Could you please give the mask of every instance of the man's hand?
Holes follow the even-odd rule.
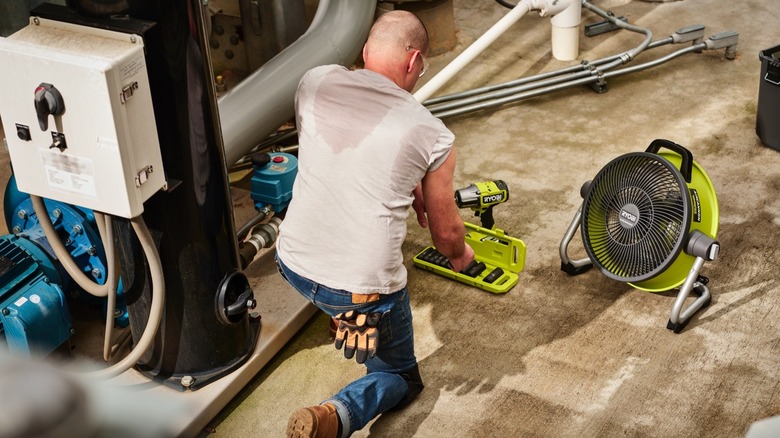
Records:
[[[364,363],[366,359],[376,356],[378,337],[378,325],[382,315],[380,313],[360,314],[354,311],[339,314],[334,317],[338,324],[335,340],[335,349],[341,349],[344,345],[344,358],[351,359],[357,351],[356,361],[360,364]]]
[[[449,259],[452,266],[452,270],[456,272],[460,272],[466,268],[471,262],[475,257],[473,249],[466,243],[463,254],[459,257]]]
[[[427,228],[428,224],[427,220],[425,207],[423,193],[422,184],[418,182],[418,184],[413,191],[413,195],[414,199],[412,203],[412,206],[416,214],[419,225],[423,228]]]

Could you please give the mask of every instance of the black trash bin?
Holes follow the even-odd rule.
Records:
[[[780,150],[780,46],[776,46],[760,52],[759,57],[762,62],[757,110],[756,133],[763,144],[773,149]]]

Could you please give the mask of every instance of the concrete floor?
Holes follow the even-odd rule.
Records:
[[[593,3],[652,30],[657,39],[689,24],[705,24],[707,36],[731,29],[740,33],[737,59],[725,60],[723,50],[686,55],[656,68],[609,80],[609,92],[599,95],[585,85],[501,108],[444,120],[457,137],[458,157],[455,186],[500,178],[508,183],[511,200],[495,209],[496,225],[527,244],[526,263],[518,284],[506,294],[495,295],[413,268],[412,256],[430,243],[430,236],[409,217],[409,233],[404,246],[415,322],[417,353],[426,388],[416,402],[404,410],[382,416],[354,436],[396,437],[593,436],[744,436],[753,422],[780,414],[777,358],[780,353],[778,246],[780,239],[780,152],[762,146],[755,132],[761,50],[780,45],[780,10],[769,0],[687,0],[655,3],[636,0],[606,0]],[[646,294],[595,271],[572,278],[559,270],[558,244],[582,200],[578,189],[612,159],[627,152],[642,151],[656,138],[666,138],[687,147],[714,183],[720,206],[721,258],[705,265],[702,274],[709,277],[713,301],[678,335],[665,328],[675,293]],[[365,371],[333,349],[324,315],[317,315],[214,419],[201,435],[282,437],[289,414],[298,407],[316,404]],[[437,94],[445,94],[540,73],[626,51],[638,45],[642,38],[626,31],[581,38],[579,61],[563,62],[551,58],[549,20],[532,13],[522,19]],[[430,59],[431,67],[420,86],[509,11],[493,1],[454,0],[457,48]],[[269,266],[253,266],[281,295],[295,293],[274,278]],[[630,65],[654,59],[679,47],[672,46],[644,53]],[[571,246],[575,257],[585,256],[577,234]],[[583,24],[601,20],[583,10]],[[0,166],[0,181],[5,185],[7,166]],[[470,209],[462,211],[463,219],[474,222]],[[237,208],[247,200],[237,189]]]
[[[458,164],[455,178],[458,188],[476,181],[504,179],[510,187],[510,200],[495,209],[497,225],[527,244],[527,260],[518,285],[504,295],[490,294],[414,268],[410,258],[431,241],[411,218],[405,249],[415,322],[417,349],[426,388],[417,401],[403,411],[382,416],[355,436],[399,437],[588,436],[743,436],[754,421],[780,414],[777,360],[780,349],[780,324],[775,315],[780,297],[777,266],[780,256],[780,152],[762,146],[755,132],[760,63],[758,52],[780,44],[780,11],[768,0],[739,2],[708,0],[653,3],[641,1],[611,0],[593,3],[652,30],[657,39],[689,24],[705,24],[707,36],[731,29],[740,33],[737,59],[725,60],[723,50],[687,55],[656,68],[610,80],[608,93],[598,94],[587,87],[574,88],[504,108],[444,120],[457,136]],[[712,180],[719,198],[721,258],[704,266],[703,274],[709,277],[714,302],[677,335],[665,328],[675,294],[641,292],[594,271],[572,278],[559,270],[558,245],[581,200],[578,189],[612,159],[623,153],[643,150],[656,138],[667,138],[688,148]],[[327,318],[318,316],[212,421],[209,431],[219,436],[282,436],[289,413],[298,407],[319,403],[364,371],[335,351],[327,334]],[[549,42],[549,20],[533,15],[526,16],[437,94],[445,94],[561,68],[576,63],[552,60]],[[430,78],[508,11],[493,1],[454,0],[458,45],[453,51],[431,58]],[[580,60],[592,60],[634,48],[642,37],[624,31],[589,38],[582,35]],[[634,63],[657,58],[679,46],[646,51]],[[591,13],[583,12],[583,23],[601,21]],[[578,235],[572,245],[573,254],[581,256]],[[463,211],[463,220],[474,221],[470,211]]]

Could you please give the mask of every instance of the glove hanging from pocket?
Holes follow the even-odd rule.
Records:
[[[355,356],[357,363],[362,364],[366,359],[374,357],[376,354],[378,341],[378,327],[382,314],[380,313],[361,314],[354,311],[339,314],[334,317],[338,324],[335,339],[335,348],[340,350],[343,345],[345,358],[350,359]]]

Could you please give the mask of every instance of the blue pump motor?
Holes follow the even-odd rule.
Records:
[[[27,358],[44,356],[52,352],[70,337],[72,330],[71,320],[64,294],[60,285],[62,281],[54,262],[38,245],[23,237],[8,235],[0,237],[0,340],[4,340],[11,353]]]
[[[276,212],[280,212],[287,208],[292,197],[292,188],[294,180],[297,174],[298,166],[297,158],[293,155],[279,152],[279,153],[262,154],[258,157],[253,157],[253,175],[251,179],[251,196],[255,203],[255,208],[259,210],[270,204]]]
[[[12,175],[6,188],[4,199],[5,221],[13,235],[0,236],[0,334],[0,344],[6,344],[10,350],[23,355],[46,355],[70,337],[71,321],[66,300],[78,300],[106,307],[106,298],[98,298],[82,291],[69,276],[55,254],[42,229],[29,195],[18,190],[15,179]],[[105,283],[107,275],[105,263],[105,253],[98,234],[94,214],[91,210],[44,198],[44,202],[55,230],[76,265],[99,284]],[[114,322],[125,328],[129,321],[121,279],[118,288]]]

